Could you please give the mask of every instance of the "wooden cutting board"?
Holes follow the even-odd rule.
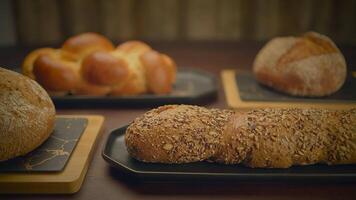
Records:
[[[98,137],[104,120],[104,116],[92,115],[60,115],[61,118],[86,118],[88,121],[87,125],[70,157],[68,162],[63,170],[59,172],[6,172],[0,173],[0,193],[73,193],[77,192],[80,188],[84,180],[94,149],[95,144]]]
[[[240,109],[267,108],[317,108],[340,109],[347,109],[356,107],[356,101],[349,100],[347,101],[342,99],[342,97],[337,99],[330,99],[330,96],[326,99],[321,98],[317,99],[307,98],[296,98],[276,92],[270,89],[266,89],[265,93],[260,95],[265,95],[266,100],[261,97],[256,98],[256,96],[254,100],[244,100],[241,95],[242,95],[241,91],[238,89],[247,88],[246,86],[239,87],[236,74],[240,71],[230,70],[224,70],[221,72],[221,76],[228,106],[233,108]],[[250,97],[260,92],[264,89],[260,86],[258,89],[254,88],[249,92],[254,93]],[[354,74],[352,74],[352,78],[355,78]],[[270,96],[266,96],[267,92]],[[251,83],[252,85],[256,83]]]

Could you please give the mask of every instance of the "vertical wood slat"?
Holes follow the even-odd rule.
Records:
[[[308,0],[291,0],[287,1],[281,0],[278,3],[277,13],[278,13],[277,27],[278,27],[277,31],[278,35],[298,35],[303,33],[309,31],[310,23],[312,15],[312,1]]]
[[[102,33],[114,40],[118,40],[129,39],[135,37],[136,33],[135,32],[135,28],[134,23],[135,25],[133,6],[134,8],[134,1],[130,0],[106,0],[104,1],[100,1],[100,20],[99,27]]]
[[[333,7],[336,9],[333,9],[332,15],[334,19],[330,22],[332,22],[330,26],[332,31],[331,36],[337,40],[344,43],[348,42],[352,42],[356,40],[355,34],[356,28],[356,0],[341,1],[337,1],[333,0]]]
[[[186,35],[187,39],[196,40],[209,40],[207,39],[213,40],[217,38],[217,10],[218,0],[188,0],[187,3],[187,12],[186,10],[187,17],[185,22],[186,26]]]
[[[313,9],[312,7],[313,16],[311,19],[311,29],[320,33],[330,35],[331,30],[330,25],[330,24],[333,19],[332,13],[333,9],[332,0],[314,0],[313,3]]]
[[[280,7],[279,6],[279,0],[256,0],[255,13],[255,20],[251,20],[251,23],[255,23],[255,27],[254,38],[258,40],[265,40],[274,36],[278,35],[278,12],[276,12],[276,8]]]
[[[57,8],[57,1],[37,0],[18,0],[14,2],[15,18],[17,21],[17,36],[20,43],[29,45],[38,44],[45,44],[57,42],[61,40],[60,17]]]
[[[179,0],[142,0],[137,3],[136,10],[137,16],[136,20],[137,29],[137,33],[140,37],[150,39],[159,39],[168,40],[177,39],[179,32],[179,15],[180,9],[179,4]]]
[[[0,45],[14,45],[16,42],[15,33],[14,16],[12,7],[11,0],[4,0],[0,1],[0,25],[1,29],[0,34]]]
[[[222,40],[229,40],[250,39],[251,35],[254,29],[252,22],[255,16],[254,9],[254,1],[246,0],[220,0],[218,7],[218,38]]]
[[[92,32],[100,32],[99,25],[99,8],[97,0],[59,0],[60,4],[59,9],[61,14],[62,22],[62,27],[64,34],[65,32],[65,37],[71,36],[75,34],[91,31]]]
[[[241,0],[222,0],[219,2],[218,13],[218,25],[217,30],[218,38],[223,40],[230,39],[237,39],[242,38],[243,34],[244,23],[244,17],[246,13],[242,12],[244,11],[243,5],[242,7],[243,1]]]
[[[267,40],[278,35],[296,35],[309,30],[313,30],[329,36],[337,42],[352,42],[356,45],[356,40],[354,36],[356,20],[356,0],[341,1],[333,0],[291,0],[287,1],[283,0],[104,0],[100,1],[94,0],[17,0],[12,1],[15,13],[17,37],[20,44],[38,44],[55,43],[75,34],[88,31],[93,31],[102,33],[114,40],[122,40],[136,38],[163,40],[213,40],[217,39],[230,40],[250,39],[257,40]]]

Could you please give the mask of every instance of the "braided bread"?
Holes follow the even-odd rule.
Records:
[[[65,94],[69,93],[83,95],[135,95],[144,93],[163,94],[169,93],[175,80],[176,70],[176,66],[173,60],[167,56],[151,49],[151,47],[144,43],[139,41],[128,41],[115,48],[111,42],[105,37],[95,33],[85,33],[70,38],[64,43],[60,49],[47,48],[43,48],[32,51],[25,59],[22,67],[23,73],[41,84],[48,92],[56,94]]]
[[[307,165],[321,163],[332,165],[337,164],[356,164],[356,109],[341,111],[306,109],[263,109],[248,111],[240,111],[209,109],[197,106],[179,105],[166,105],[150,111],[135,120],[126,130],[125,139],[127,150],[132,157],[145,162],[174,163],[187,163],[201,161],[209,161],[230,164],[242,164],[249,167],[268,168],[287,168],[293,165]]]
[[[263,47],[257,55],[253,67],[253,71],[257,81],[263,84],[285,93],[297,96],[322,96],[329,95],[339,90],[345,81],[346,77],[346,64],[344,56],[329,37],[313,32],[309,32],[301,37],[282,37],[274,38]]]

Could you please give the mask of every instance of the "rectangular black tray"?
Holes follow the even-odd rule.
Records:
[[[331,95],[323,97],[300,97],[288,95],[284,93],[274,90],[268,87],[258,83],[255,78],[251,72],[245,72],[241,71],[236,73],[236,84],[238,88],[241,100],[246,101],[267,101],[276,102],[280,101],[285,102],[304,102],[327,103],[356,103],[356,79],[350,73],[347,78],[344,84],[340,89],[340,90]]]
[[[303,182],[316,181],[356,182],[356,165],[345,165],[333,166],[321,165],[297,166],[286,169],[260,169],[250,168],[239,165],[227,165],[214,163],[202,162],[183,164],[168,164],[146,163],[138,161],[130,157],[126,149],[124,140],[124,136],[127,126],[112,131],[107,141],[102,153],[103,158],[111,165],[119,169],[124,173],[140,181],[184,181],[199,180],[203,181],[210,180],[218,180],[225,181],[229,180],[236,181],[301,181]]]
[[[161,95],[147,94],[132,96],[86,96],[80,95],[52,96],[51,97],[56,107],[94,107],[92,106],[99,107],[126,106],[136,106],[140,107],[145,106],[157,106],[167,104],[204,104],[216,98],[217,96],[217,84],[216,77],[210,73],[202,70],[191,68],[178,68],[177,79],[172,92],[167,95]]]

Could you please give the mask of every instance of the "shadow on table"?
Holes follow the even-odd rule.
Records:
[[[220,182],[192,180],[178,181],[140,181],[125,173],[112,167],[109,168],[109,173],[114,179],[127,186],[127,188],[140,195],[189,195],[218,196],[245,195],[262,196],[262,195],[273,196],[316,197],[315,196],[328,198],[332,199],[344,197],[356,196],[356,183],[329,183],[325,182],[321,183],[292,183],[284,181],[285,182],[242,182],[230,181]]]

